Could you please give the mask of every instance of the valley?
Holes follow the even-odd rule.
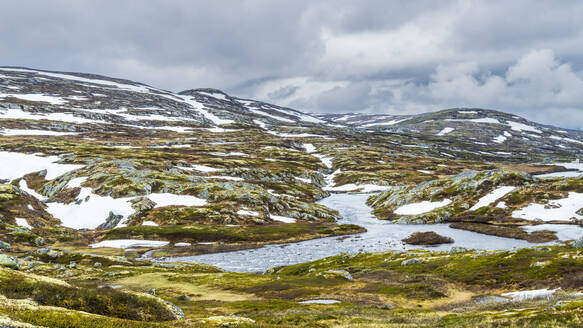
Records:
[[[42,71],[28,68],[0,67],[0,327],[332,327],[579,326],[583,318],[582,270],[583,234],[583,132],[533,122],[501,111],[475,108],[456,108],[416,115],[312,114],[259,101],[235,97],[215,89],[194,89],[175,93],[136,82],[90,74]],[[421,231],[435,234],[415,235],[409,243],[403,240]]]

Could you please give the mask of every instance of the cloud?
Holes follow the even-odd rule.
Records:
[[[131,79],[174,91],[202,87],[215,87],[238,96],[258,99],[309,111],[331,112],[335,111],[404,114],[461,106],[486,107],[509,111],[545,122],[583,128],[582,104],[580,99],[583,64],[583,3],[564,1],[560,3],[522,0],[467,1],[463,0],[398,2],[378,0],[269,1],[265,0],[226,1],[150,0],[147,5],[138,0],[68,1],[0,1],[0,11],[5,14],[0,22],[0,65],[13,65],[55,70],[88,72]]]
[[[476,63],[472,62],[446,66],[439,66],[431,76],[431,81],[426,85],[416,85],[416,93],[429,95],[428,101],[432,106],[447,107],[477,107],[501,109],[524,115],[530,118],[536,117],[542,119],[542,123],[553,122],[572,127],[583,128],[582,114],[583,104],[583,77],[573,71],[571,65],[559,62],[551,49],[543,49],[530,52],[520,58],[501,75],[497,75],[481,71]],[[414,101],[411,96],[407,101]]]

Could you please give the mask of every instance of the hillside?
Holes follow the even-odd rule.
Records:
[[[351,326],[345,316],[352,311],[371,325],[395,306],[394,321],[405,320],[405,311],[426,311],[427,326],[477,323],[474,310],[502,311],[499,304],[461,304],[482,296],[495,296],[522,289],[562,288],[560,299],[575,300],[572,323],[580,319],[579,249],[566,246],[583,236],[583,164],[583,132],[541,124],[505,112],[475,108],[457,108],[416,115],[312,114],[259,101],[235,97],[215,89],[195,89],[174,93],[136,82],[90,74],[40,71],[26,68],[0,67],[0,247],[1,281],[17,280],[23,288],[0,289],[0,327],[4,315],[40,326],[54,324],[62,311],[82,325],[98,315],[112,318],[111,325],[153,321],[165,322],[182,317],[168,301],[178,304],[189,318],[196,320],[232,313],[254,318],[264,326],[294,325],[293,311],[304,309],[309,318],[298,323],[307,326],[317,322],[327,327],[324,316],[333,316],[339,325]],[[474,259],[483,257],[487,261],[505,261],[529,268],[525,276],[512,270],[501,272],[502,277],[467,278],[491,263]],[[422,243],[413,247],[401,241],[414,232],[436,231],[453,240],[439,249]],[[558,315],[566,304],[549,309],[546,296],[531,305],[532,315]],[[308,310],[296,303],[317,298],[341,300],[343,304]],[[33,291],[35,305],[28,314],[18,314],[26,305],[27,291]],[[68,296],[70,301],[57,300],[40,292],[45,287]],[[102,302],[120,300],[119,307],[91,306],[90,298]],[[242,273],[270,269],[266,275],[220,272],[237,266]],[[517,323],[502,318],[490,311],[487,319],[500,324]],[[174,261],[173,256],[186,256],[179,260],[215,265],[163,263]],[[107,289],[107,301],[97,296],[99,287],[120,285]],[[278,322],[263,311],[271,306],[282,319]],[[54,322],[37,318],[42,312],[51,314]],[[462,263],[471,258],[473,266],[464,271]],[[239,251],[240,258],[229,258],[227,251]],[[480,287],[485,281],[497,280],[493,286]],[[139,294],[157,288],[159,295]],[[570,266],[557,276],[556,267]],[[169,282],[179,279],[180,291]],[[502,260],[494,250],[506,251]],[[409,267],[400,263],[415,259]]]

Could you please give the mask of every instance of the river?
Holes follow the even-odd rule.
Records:
[[[391,250],[404,251],[410,249],[447,250],[455,246],[476,249],[498,250],[529,247],[538,245],[519,240],[486,235],[478,233],[450,228],[448,224],[426,224],[418,225],[396,224],[376,219],[371,213],[371,208],[365,205],[368,194],[334,194],[318,202],[321,204],[338,210],[344,218],[338,221],[339,224],[356,224],[366,228],[368,232],[346,236],[338,236],[309,240],[296,243],[268,245],[260,248],[237,251],[190,256],[165,258],[160,261],[205,263],[219,267],[227,271],[244,272],[261,272],[276,266],[290,265],[315,260],[343,253],[376,252]],[[406,245],[400,241],[416,231],[433,231],[439,234],[453,238],[455,242],[432,247]]]

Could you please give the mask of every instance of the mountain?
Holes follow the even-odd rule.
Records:
[[[268,307],[292,326],[300,319],[289,314],[307,310],[308,305],[296,303],[317,297],[338,299],[361,318],[369,311],[380,321],[390,308],[421,309],[432,327],[442,325],[436,311],[480,310],[480,305],[460,305],[459,300],[514,292],[518,281],[525,288],[563,288],[567,294],[575,291],[583,264],[575,248],[565,245],[583,236],[583,166],[579,161],[583,152],[583,132],[536,123],[514,115],[489,109],[457,108],[416,115],[312,114],[259,101],[235,97],[215,89],[193,89],[175,93],[136,82],[90,74],[47,71],[0,66],[0,296],[0,327],[5,316],[41,326],[65,326],[75,320],[85,325],[98,315],[104,326],[139,327],[143,322],[181,320],[181,306],[194,327],[225,320],[253,326],[252,320],[276,327]],[[334,315],[315,309],[301,325],[310,326]],[[269,269],[264,275],[221,272],[220,268],[248,272]],[[415,253],[417,247],[445,252]],[[471,324],[473,319],[461,316],[462,325]],[[528,246],[547,245],[545,250]],[[225,315],[244,312],[242,317]],[[562,294],[567,300],[578,296]],[[499,305],[484,305],[491,310]]]

